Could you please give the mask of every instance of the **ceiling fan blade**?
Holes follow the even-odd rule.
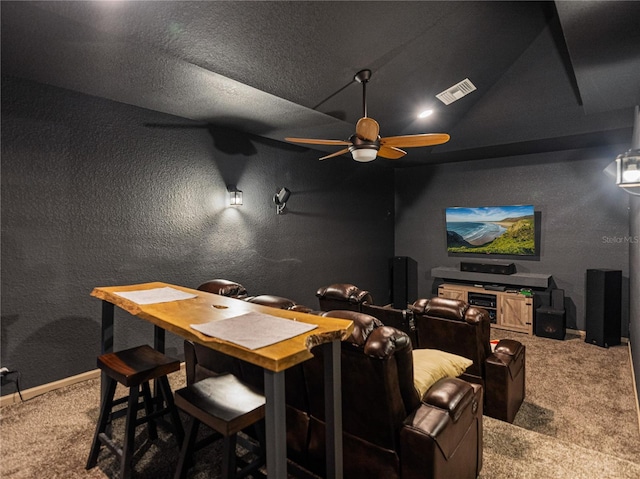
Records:
[[[342,155],[349,152],[349,148],[344,148],[346,149],[341,150],[326,156],[319,158],[319,160],[323,160],[334,157]]]
[[[406,155],[406,152],[400,149],[395,147],[385,146],[381,146],[378,152],[378,156],[383,158],[390,159],[394,159],[392,160],[398,159]]]
[[[373,141],[377,140],[379,132],[379,125],[374,119],[367,117],[363,117],[358,120],[356,127],[356,135],[360,138],[367,141]]]
[[[446,143],[450,138],[449,134],[438,133],[433,133],[431,134],[425,134],[409,135],[380,138],[380,146],[400,147],[401,148],[430,146]]]
[[[297,143],[312,144],[322,145],[343,146],[341,145],[349,146],[353,143],[343,140],[316,139],[300,138],[292,138],[288,137],[284,140],[291,142]]]

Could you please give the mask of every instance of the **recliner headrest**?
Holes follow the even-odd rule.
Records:
[[[373,299],[371,295],[368,291],[362,290],[353,284],[343,283],[338,283],[319,288],[316,293],[316,296],[320,298],[344,300],[354,303],[362,303],[364,302],[373,303]]]
[[[268,306],[280,309],[288,310],[293,309],[296,305],[295,301],[287,298],[271,295],[260,295],[251,297],[245,299],[245,301],[252,303]]]
[[[370,356],[382,359],[393,355],[398,350],[406,347],[411,344],[409,336],[405,333],[395,328],[388,326],[381,326],[373,330],[369,336],[364,348],[364,353]]]
[[[408,308],[416,314],[421,315],[458,321],[464,321],[469,324],[475,325],[484,321],[490,321],[488,314],[484,309],[471,306],[464,301],[446,298],[435,297],[430,299],[418,299]]]
[[[371,333],[377,328],[383,326],[383,323],[374,317],[360,312],[345,310],[333,310],[322,314],[322,316],[351,320],[354,324],[354,328],[352,334],[346,341],[359,347],[364,347]]]
[[[248,294],[246,289],[241,284],[224,279],[214,279],[205,282],[198,286],[198,290],[230,297],[240,297],[245,296]]]

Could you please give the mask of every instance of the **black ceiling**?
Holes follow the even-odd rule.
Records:
[[[376,160],[399,166],[472,159],[596,145],[630,142],[634,105],[640,104],[640,1],[474,2],[392,2],[334,1],[330,2],[164,1],[16,2],[2,1],[2,74],[16,76],[191,119],[237,129],[280,141],[286,136],[347,139],[362,113],[361,85],[352,81],[356,72],[367,67],[374,72],[367,88],[368,114],[380,123],[382,136],[447,131],[452,141],[434,148],[411,149],[405,159],[395,162]],[[447,107],[434,96],[468,77],[478,89]],[[424,120],[416,120],[417,111],[433,106],[437,113]],[[333,150],[324,146],[319,155]],[[326,161],[346,161],[346,156]]]

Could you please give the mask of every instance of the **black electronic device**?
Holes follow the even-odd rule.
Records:
[[[621,306],[622,272],[618,270],[598,269],[588,269],[586,276],[586,334],[585,341],[603,347],[621,344]]]
[[[506,287],[502,285],[485,285],[482,287],[486,290],[497,291],[504,292],[506,289]]]
[[[496,295],[492,294],[477,293],[473,292],[469,292],[467,296],[468,303],[473,306],[479,307],[484,309],[488,312],[491,323],[496,323],[497,311],[496,309],[497,305],[497,299]]]
[[[537,308],[535,318],[535,336],[561,340],[565,339],[566,329],[566,314],[564,304],[564,291],[561,289],[554,289],[551,293],[551,304],[547,306],[542,306]]]
[[[468,292],[468,303],[471,305],[483,307],[493,308],[497,308],[497,302],[496,295],[479,293]]]
[[[417,301],[417,262],[412,258],[405,256],[397,256],[390,259],[391,301],[395,309],[406,309],[408,304]]]
[[[485,263],[465,262],[461,262],[460,267],[461,271],[470,272],[510,275],[516,273],[516,268],[514,263]]]

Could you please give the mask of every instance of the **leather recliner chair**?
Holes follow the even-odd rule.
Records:
[[[353,284],[343,283],[337,283],[322,287],[317,290],[316,295],[319,301],[320,310],[325,312],[335,310],[348,310],[361,312],[361,305],[366,302],[373,304],[373,299],[371,295],[368,291],[362,290]]]
[[[390,305],[380,306],[374,304],[373,298],[369,291],[359,289],[357,286],[346,283],[338,283],[319,288],[316,294],[319,300],[320,308],[323,311],[340,310],[349,310],[361,312],[372,316],[380,320],[384,325],[394,327],[404,332],[410,337],[413,348],[418,348],[418,346],[412,310],[406,309],[398,309],[394,308]]]
[[[430,387],[423,397],[419,396],[414,384],[412,346],[408,336],[396,328],[385,326],[372,316],[352,311],[330,311],[323,315],[353,320],[354,331],[348,340],[342,342],[341,359],[344,473],[349,479],[413,479],[476,478],[482,468],[482,387],[456,378],[443,378]],[[323,474],[325,443],[323,361],[323,348],[317,347],[312,350],[314,357],[302,364],[309,398],[310,434],[307,466],[316,473]]]
[[[244,298],[245,301],[275,308],[280,309],[309,313],[313,311],[305,306],[301,305],[290,299],[278,296],[270,295],[258,295]]]
[[[491,417],[512,423],[525,397],[525,346],[518,341],[507,339],[500,340],[492,353],[490,341],[490,319],[487,310],[470,306],[464,301],[437,297],[429,299],[419,299],[410,306],[413,311],[420,348],[438,349],[471,359],[473,363],[460,378],[483,386],[485,395],[484,408],[485,414]]]
[[[221,295],[241,299],[246,298],[248,294],[246,288],[239,283],[224,279],[213,279],[200,284],[197,289],[203,291]]]

